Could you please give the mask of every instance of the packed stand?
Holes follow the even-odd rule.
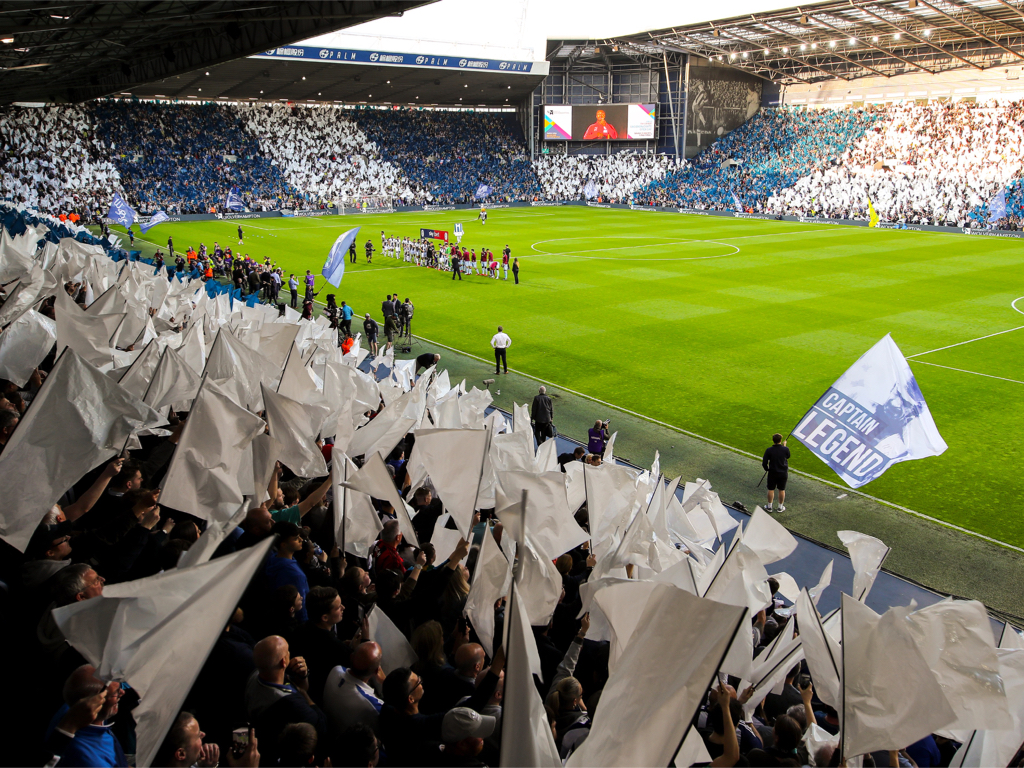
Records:
[[[91,109],[98,135],[119,171],[128,202],[144,213],[159,210],[177,214],[198,213],[223,210],[228,192],[238,186],[245,206],[254,209],[261,206],[275,209],[284,206],[295,191],[282,177],[280,170],[261,153],[258,141],[246,131],[238,111],[231,107],[214,104],[168,104],[121,100],[97,102]]]
[[[662,178],[677,167],[675,159],[667,154],[653,155],[641,153],[622,152],[612,155],[542,155],[535,161],[534,166],[543,191],[543,198],[553,200],[577,200],[592,199],[610,203],[626,202],[633,193]]]
[[[771,212],[844,218],[867,218],[869,198],[882,220],[919,224],[987,227],[986,204],[1024,168],[1024,103],[981,105],[962,101],[953,103],[921,105],[910,103],[885,106],[880,120],[858,138],[832,163],[823,164],[777,191],[766,208]]]
[[[751,120],[714,143],[678,170],[648,185],[633,195],[633,202],[646,205],[674,205],[698,209],[736,210],[740,205],[745,211],[766,212],[768,199],[814,171],[839,158],[847,147],[879,120],[881,116],[873,110],[809,110],[801,108],[761,109]]]
[[[90,112],[80,106],[52,106],[43,108],[11,107],[0,109],[0,194],[5,200],[43,210],[60,211],[77,211],[81,215],[107,209],[112,193],[121,189],[120,174],[110,159],[103,144],[97,137]]]
[[[1007,626],[995,640],[985,607],[963,599],[892,609],[883,618],[844,593],[839,611],[822,618],[815,606],[831,582],[831,563],[814,587],[766,571],[795,553],[798,541],[765,511],[757,509],[741,531],[707,481],[666,483],[657,456],[649,471],[617,464],[607,420],[594,423],[588,448],[562,453],[552,435],[553,404],[542,386],[531,407],[515,405],[512,422],[490,407],[491,393],[451,382],[433,353],[406,360],[362,350],[358,336],[341,350],[329,317],[297,319],[273,306],[243,306],[197,282],[124,257],[81,229],[48,217],[0,207],[0,475],[18,480],[0,502],[7,686],[31,694],[32,705],[8,708],[8,760],[18,765],[158,766],[447,765],[831,765],[864,753],[863,765],[948,765],[961,748],[964,765],[1016,765],[1024,724],[1024,638]],[[889,549],[875,538],[844,530],[839,537],[851,552],[857,594],[866,597]]]
[[[456,204],[476,202],[475,195],[481,184],[492,189],[486,199],[491,202],[531,200],[541,193],[519,123],[511,115],[446,111],[388,110],[362,109],[352,114],[356,124],[380,149],[384,160],[400,169],[410,181],[416,196],[406,203]]]
[[[1024,182],[1019,177],[1005,187],[1005,212],[1003,216],[997,216],[991,211],[992,199],[975,209],[971,214],[972,222],[979,222],[981,226],[991,226],[996,229],[1002,230],[1021,231],[1024,227]],[[980,225],[972,223],[972,227]]]
[[[414,196],[408,181],[397,167],[383,159],[378,145],[369,139],[349,117],[351,113],[331,107],[290,106],[282,104],[239,106],[240,118],[247,131],[257,139],[264,155],[271,158],[290,185],[299,191],[307,203],[347,201],[354,197],[371,196],[404,197],[411,200]]]

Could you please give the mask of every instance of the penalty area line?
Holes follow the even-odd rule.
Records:
[[[1024,384],[1024,381],[1021,381],[1003,377],[972,371],[961,369],[920,360],[910,360],[913,362],[932,366],[954,371],[995,379],[1018,384]]]
[[[1000,540],[917,511],[809,473],[790,468],[790,471],[812,480],[822,483],[927,521],[1020,553],[1024,553],[1024,549]],[[761,460],[760,456],[668,423],[659,420],[544,379],[515,369],[509,369],[511,372],[584,398],[646,421],[756,460]],[[416,334],[417,337],[429,343],[488,364],[492,361]]]

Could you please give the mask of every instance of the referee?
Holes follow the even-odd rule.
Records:
[[[777,433],[772,436],[773,444],[765,452],[763,456],[762,465],[767,474],[767,511],[771,514],[776,488],[779,493],[779,505],[776,511],[783,512],[786,508],[784,504],[788,474],[788,460],[791,454],[781,434]]]
[[[499,374],[504,366],[504,373],[507,374],[507,369],[506,350],[511,344],[511,340],[509,336],[503,332],[503,327],[498,325],[497,332],[491,339],[491,345],[494,349],[496,368],[495,374]]]

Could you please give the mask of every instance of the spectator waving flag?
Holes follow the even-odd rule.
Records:
[[[877,227],[879,220],[879,216],[870,199],[868,199],[869,219],[869,227],[873,228]]]
[[[493,188],[482,182],[478,187],[475,193],[475,199],[481,199],[485,198],[491,194],[493,190]]]
[[[158,211],[151,217],[149,222],[147,223],[140,224],[140,228],[143,233],[147,232],[152,228],[159,224],[169,220],[170,218],[166,212],[162,211]]]
[[[330,251],[321,273],[326,280],[336,287],[340,287],[340,283],[345,270],[346,258],[350,245],[356,241],[361,227],[357,227],[344,233],[337,238]]]
[[[236,185],[230,189],[227,196],[225,206],[228,211],[240,211],[244,209],[244,206],[239,189]]]
[[[909,365],[890,335],[885,336],[866,353],[829,388],[803,417],[792,434],[854,489],[879,477],[894,463],[942,454],[948,447],[940,435]]]
[[[989,216],[987,220],[991,224],[1006,216],[1006,200],[1005,189],[1002,189],[989,201],[988,206]]]
[[[108,218],[126,228],[130,228],[136,217],[136,213],[124,199],[118,193],[114,193],[108,214]]]
[[[586,199],[590,200],[598,196],[598,192],[597,187],[593,179],[589,179],[584,188],[584,192]]]
[[[730,189],[730,193],[734,204],[734,210],[737,212],[743,212],[743,208],[742,203],[734,191]]]

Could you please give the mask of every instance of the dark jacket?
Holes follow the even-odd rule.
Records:
[[[533,401],[531,411],[531,418],[538,424],[550,424],[553,420],[553,405],[551,399],[545,394],[537,394]]]

